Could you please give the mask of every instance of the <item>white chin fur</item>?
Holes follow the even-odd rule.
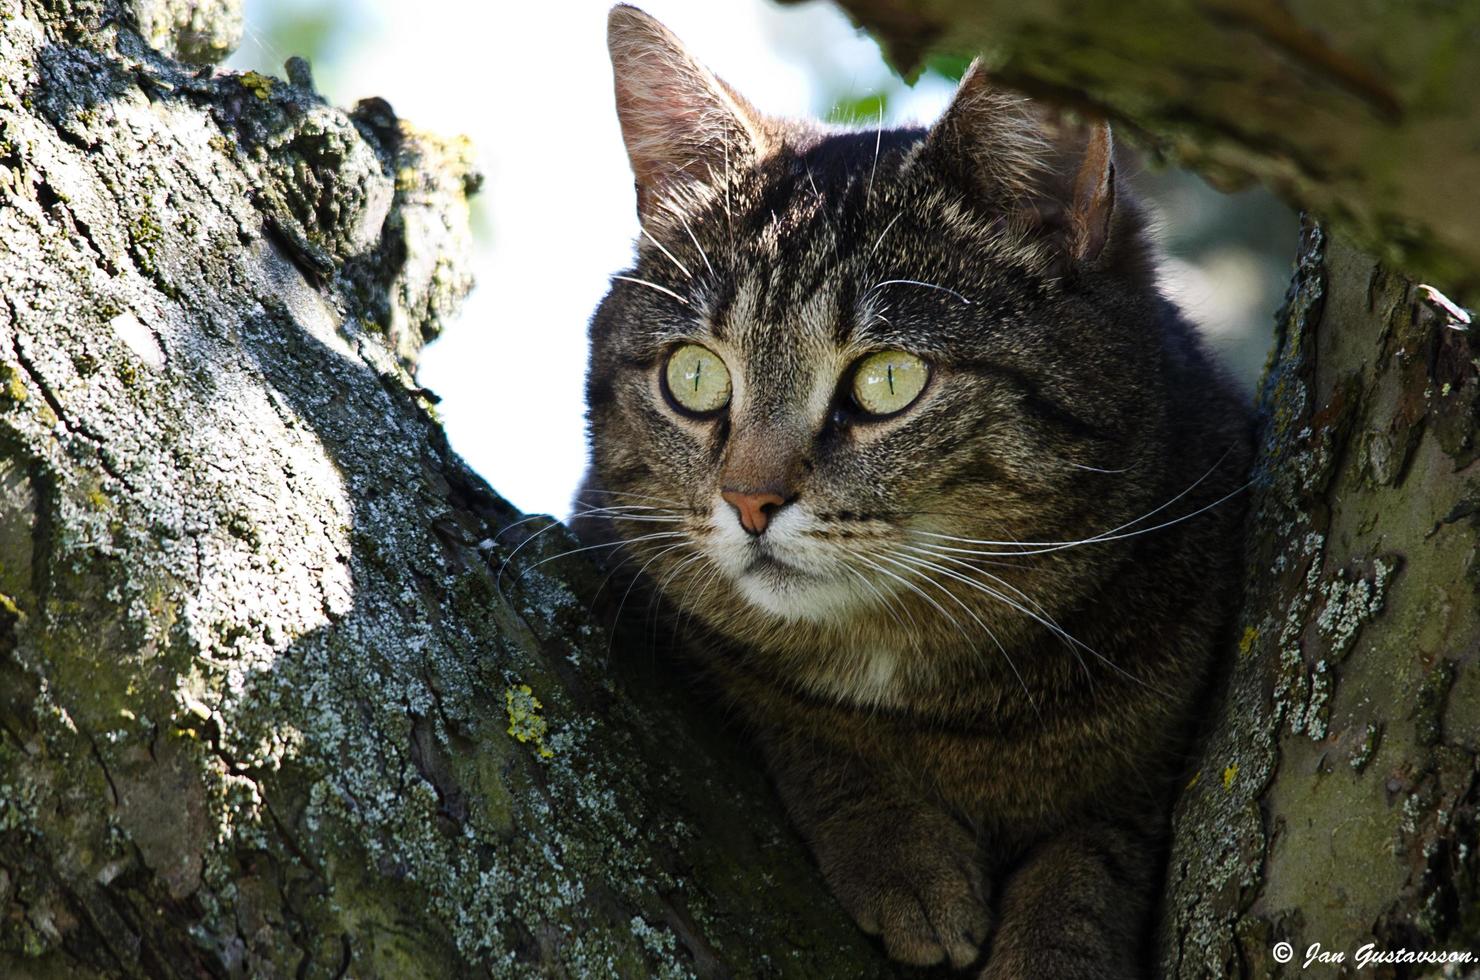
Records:
[[[719,501],[713,512],[712,554],[741,594],[755,607],[786,621],[836,622],[862,600],[855,581],[840,567],[829,546],[805,534],[813,520],[803,507],[789,507],[774,518],[765,535],[767,553],[793,571],[767,567],[751,570],[757,555],[755,541],[743,530],[729,505]]]
[[[856,602],[856,594],[844,583],[803,579],[795,577],[780,578],[770,573],[741,574],[736,581],[737,588],[746,599],[759,609],[786,620],[818,622],[827,621],[834,622]]]

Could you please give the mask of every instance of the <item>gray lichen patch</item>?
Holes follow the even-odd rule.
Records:
[[[746,969],[760,950],[805,975],[870,975],[883,967],[826,894],[751,767],[716,763],[659,694],[614,683],[606,633],[589,623],[590,574],[558,526],[529,552],[549,561],[497,579],[514,513],[451,454],[408,370],[467,288],[465,196],[477,186],[466,144],[420,135],[373,101],[346,115],[283,80],[182,70],[134,36],[112,0],[95,9],[82,47],[48,8],[0,0],[0,508],[0,908],[0,972],[24,955],[30,971],[253,975],[687,975],[704,959]],[[101,948],[84,929],[100,930],[115,961],[94,963],[77,951]]]
[[[1316,620],[1317,627],[1329,644],[1329,657],[1338,663],[1345,657],[1362,625],[1377,616],[1381,611],[1389,577],[1394,569],[1380,557],[1373,562],[1371,576],[1358,576],[1349,580],[1343,571],[1339,573],[1321,589],[1325,602]]]
[[[1381,558],[1372,561],[1370,575],[1349,575],[1340,569],[1329,581],[1321,584],[1319,558],[1325,541],[1320,535],[1308,537],[1309,569],[1303,587],[1292,597],[1281,636],[1281,682],[1276,692],[1276,708],[1286,716],[1291,734],[1305,734],[1317,742],[1326,738],[1329,729],[1331,696],[1335,685],[1336,668],[1346,657],[1362,625],[1379,615],[1393,567]],[[1327,652],[1310,663],[1306,651],[1307,625],[1314,612],[1316,632],[1327,642]]]
[[[1382,727],[1375,723],[1367,723],[1361,739],[1351,756],[1349,764],[1355,772],[1361,773],[1371,761],[1380,744]]]
[[[1466,948],[1474,933],[1451,910],[1475,899],[1474,857],[1458,858],[1455,842],[1472,838],[1476,822],[1473,749],[1460,747],[1472,733],[1473,690],[1457,712],[1453,707],[1476,643],[1476,593],[1467,575],[1474,562],[1475,529],[1454,501],[1466,499],[1466,474],[1451,452],[1466,442],[1439,439],[1423,381],[1434,364],[1427,335],[1407,309],[1409,285],[1340,242],[1328,242],[1308,230],[1262,398],[1266,419],[1250,535],[1249,576],[1227,696],[1203,759],[1203,775],[1180,801],[1164,930],[1164,973],[1184,977],[1275,971],[1269,952],[1274,940],[1288,939],[1298,950],[1317,940],[1329,948],[1412,944],[1416,929],[1428,945]],[[1380,459],[1372,454],[1372,432],[1391,436]],[[1210,777],[1236,766],[1236,777],[1225,783]],[[1311,896],[1334,893],[1340,901],[1316,902]]]

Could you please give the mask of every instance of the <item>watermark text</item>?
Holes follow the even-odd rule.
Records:
[[[1309,944],[1304,952],[1301,969],[1309,969],[1316,966],[1333,966],[1350,965],[1359,970],[1388,964],[1425,965],[1466,964],[1480,962],[1480,958],[1470,951],[1436,950],[1380,949],[1375,943],[1367,943],[1352,951],[1325,948],[1320,942]],[[1290,943],[1282,941],[1273,945],[1272,954],[1277,963],[1288,963],[1296,958],[1296,951]]]

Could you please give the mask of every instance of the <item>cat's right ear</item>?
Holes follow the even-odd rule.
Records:
[[[612,8],[608,21],[608,41],[613,67],[618,115],[635,178],[639,216],[646,222],[664,197],[691,183],[710,186],[725,179],[731,169],[756,161],[768,151],[763,117],[742,97],[689,55],[679,40],[658,21],[637,8],[623,4]]]
[[[1145,256],[1137,241],[1138,220],[1132,207],[1118,206],[1116,170],[1110,128],[1104,123],[1095,123],[1085,132],[1052,120],[1041,107],[1026,98],[996,88],[978,60],[964,74],[954,100],[927,137],[926,148],[934,164],[1042,245],[1055,266],[1091,265],[1102,259],[1140,270]]]

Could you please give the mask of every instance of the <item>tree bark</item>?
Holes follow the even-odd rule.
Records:
[[[241,28],[229,3],[0,0],[0,977],[106,976],[877,975],[887,968],[827,896],[752,765],[707,737],[658,677],[625,683],[608,664],[608,640],[586,611],[598,584],[561,527],[520,518],[453,455],[408,368],[468,286],[466,195],[477,186],[465,147],[416,132],[377,99],[340,113],[312,93],[305,65],[289,64],[294,82],[186,68],[144,43],[200,63],[221,56]],[[522,575],[499,573],[516,546]]]
[[[614,657],[588,609],[601,587],[560,527],[520,518],[452,455],[409,369],[467,287],[465,197],[477,186],[463,147],[415,132],[377,100],[340,113],[316,98],[303,65],[290,65],[291,82],[183,68],[220,58],[240,28],[231,3],[0,0],[0,976],[884,975],[888,968],[828,899],[752,766],[683,706],[684,693]],[[1300,10],[1320,37],[1260,3],[1066,6],[848,0],[902,52],[985,44],[1004,78],[1133,124],[1141,136],[1218,175],[1264,178],[1344,231],[1333,238],[1310,222],[1261,401],[1264,424],[1248,532],[1248,589],[1199,772],[1180,800],[1157,958],[1168,977],[1296,975],[1311,942],[1352,957],[1359,947],[1480,951],[1476,818],[1480,714],[1476,446],[1480,355],[1459,316],[1363,249],[1464,285],[1480,270],[1476,180],[1471,7],[1396,5],[1359,17],[1316,3]],[[1292,965],[1274,960],[1279,941],[1296,947]]]
[[[1480,696],[1475,661],[1480,642],[1475,423],[1480,362],[1470,334],[1420,289],[1309,222],[1261,399],[1263,430],[1247,538],[1247,589],[1234,646],[1230,682],[1202,756],[1201,770],[1179,803],[1161,943],[1162,967],[1168,977],[1299,975],[1311,945],[1346,954],[1347,973],[1364,943],[1381,950],[1480,951],[1476,857]],[[1275,943],[1290,942],[1296,959],[1284,967],[1274,957]],[[1432,971],[1408,965],[1387,975],[1415,975]]]
[[[878,35],[901,68],[916,67],[928,51],[982,55],[989,70],[1006,84],[1110,119],[1148,148],[1230,187],[1258,179],[1295,207],[1312,210],[1383,261],[1456,291],[1480,286],[1480,195],[1470,192],[1480,181],[1480,7],[1472,3],[1356,3],[1340,0],[838,0],[862,25]]]
[[[1306,218],[1298,261],[1259,398],[1261,433],[1246,540],[1247,593],[1229,649],[1226,688],[1212,715],[1199,770],[1179,801],[1157,952],[1166,977],[1353,975],[1360,949],[1471,952],[1476,959],[1453,975],[1480,976],[1480,596],[1480,470],[1475,425],[1480,412],[1480,356],[1466,312],[1369,253],[1473,287],[1480,269],[1478,196],[1444,194],[1479,168],[1480,50],[1472,42],[1478,7],[1393,5],[1355,15],[1347,4],[1165,3],[1013,4],[957,0],[842,0],[907,63],[931,49],[988,50],[988,63],[1006,82],[1129,122],[1139,136],[1218,177],[1233,173],[1266,181],[1343,232],[1331,235]],[[1438,974],[1437,964],[1375,962],[1365,968],[1378,977]],[[1313,943],[1343,960],[1303,970]],[[1440,76],[1459,86],[1463,103],[1429,84]],[[1290,943],[1291,963],[1275,956],[1280,942]]]

